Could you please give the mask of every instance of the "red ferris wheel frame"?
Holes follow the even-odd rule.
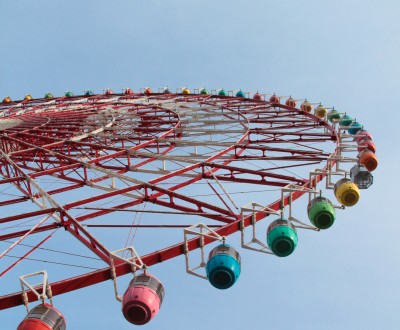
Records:
[[[251,225],[253,219],[250,215],[242,219],[240,213],[188,196],[179,192],[183,188],[205,179],[277,187],[283,187],[289,184],[312,188],[325,177],[324,173],[316,175],[314,180],[232,165],[234,161],[250,159],[246,152],[257,152],[257,160],[273,160],[279,162],[293,161],[318,164],[326,161],[330,153],[320,150],[300,147],[309,143],[338,142],[337,133],[331,125],[312,114],[287,105],[248,98],[193,94],[188,95],[155,93],[150,95],[138,94],[119,94],[67,97],[51,99],[37,99],[0,105],[0,111],[3,115],[3,125],[0,135],[1,144],[0,185],[13,185],[22,193],[22,197],[10,198],[0,202],[1,207],[32,201],[41,209],[9,215],[0,219],[0,225],[38,216],[50,216],[56,221],[46,225],[39,225],[28,230],[13,231],[0,235],[0,240],[16,239],[37,233],[63,228],[106,263],[110,265],[110,251],[82,223],[87,220],[103,216],[147,202],[176,211],[199,215],[223,223],[214,231],[224,237]],[[149,162],[182,159],[170,154],[179,147],[203,145],[205,142],[185,141],[186,127],[192,123],[182,115],[194,110],[212,114],[217,108],[219,118],[243,128],[230,130],[241,136],[233,142],[211,142],[219,150],[203,160],[185,160],[186,165],[147,181],[143,181],[124,175],[129,172],[142,170]],[[53,295],[62,294],[111,279],[110,266],[95,271],[59,281],[51,284]],[[99,183],[114,180],[128,182],[127,186],[110,188],[97,195],[65,203],[59,202],[55,197],[83,187],[100,187]],[[148,267],[186,253],[184,242],[141,256],[143,261]],[[80,216],[73,215],[71,211],[75,208],[123,194],[131,196],[133,200],[107,208],[99,208]],[[23,304],[22,295],[18,292],[0,297],[0,310]],[[37,179],[50,175],[69,184],[46,191],[37,183]],[[115,264],[116,275],[120,276],[131,272],[131,265],[117,260]],[[269,204],[269,208],[277,211],[289,204],[289,198],[283,198]],[[186,177],[182,181],[164,188],[159,184],[175,177]],[[193,238],[188,243],[187,249],[191,251],[200,247],[200,238]],[[298,149],[279,148],[279,144],[298,144]],[[266,217],[266,213],[260,212],[255,214],[255,220],[259,221]],[[299,198],[305,191],[297,191],[290,196],[292,200]],[[32,292],[28,292],[29,301],[38,300]],[[206,134],[208,128],[200,128],[198,134]],[[121,165],[109,164],[108,160],[117,160]],[[210,244],[212,240],[206,237],[203,244]],[[271,157],[270,152],[279,155]]]

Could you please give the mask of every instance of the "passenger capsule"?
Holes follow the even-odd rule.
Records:
[[[372,151],[374,153],[376,153],[376,146],[374,142],[372,140],[368,139],[363,139],[365,140],[360,141],[358,148],[358,151],[361,152],[361,151],[366,149]]]
[[[350,124],[348,131],[349,134],[354,135],[359,131],[362,129],[362,125],[356,121],[354,121],[354,122]]]
[[[227,92],[223,89],[221,89],[220,91],[219,89],[218,96],[227,96]]]
[[[182,94],[188,95],[189,93],[190,95],[190,90],[187,88],[183,88],[182,90]]]
[[[168,87],[165,87],[163,91],[163,94],[171,94],[171,93]]]
[[[281,218],[274,221],[268,226],[267,231],[267,244],[274,254],[280,257],[285,257],[290,255],[295,249],[297,245],[298,241],[297,233],[295,228],[291,222],[285,219]]]
[[[359,144],[364,140],[366,139],[373,140],[373,136],[368,131],[361,129],[363,130],[360,130],[356,133],[354,138],[357,143],[358,144]]]
[[[262,100],[262,99],[261,95],[257,92],[253,95],[253,99],[256,100]]]
[[[307,210],[308,216],[312,224],[316,227],[320,229],[326,229],[332,226],[335,220],[336,214],[334,207],[330,200],[322,196],[318,196],[311,200],[308,205]]]
[[[30,94],[26,94],[28,95],[25,95],[24,100],[27,101],[28,101],[32,100],[32,96]]]
[[[354,184],[356,184],[359,189],[368,189],[373,183],[373,176],[364,165],[360,164],[355,164],[350,170],[350,177]]]
[[[47,92],[44,96],[44,98],[49,99],[49,98],[53,98],[54,97],[52,93],[51,92]]]
[[[200,90],[200,94],[203,95],[208,95],[209,93],[207,89],[204,88]]]
[[[153,93],[152,89],[148,87],[146,89],[145,87],[144,94],[148,95]]]
[[[165,291],[161,282],[152,275],[143,273],[134,277],[130,283],[122,299],[122,313],[128,322],[138,325],[142,325],[147,323],[156,316],[160,309],[164,297]]]
[[[11,103],[12,101],[12,99],[8,96],[3,99],[3,103]]]
[[[232,286],[236,282],[240,275],[241,269],[241,259],[239,253],[232,247],[226,244],[221,244],[216,247],[210,252],[206,268],[207,277],[209,281],[215,288],[222,289],[226,289]]]
[[[126,95],[132,95],[134,93],[132,89],[130,88],[125,88],[123,93]]]
[[[347,178],[343,178],[341,179],[335,183],[334,188],[334,193],[338,202],[345,206],[349,206],[347,207],[353,206],[357,203],[360,197],[360,193],[359,189],[356,184],[351,181],[351,179]]]
[[[340,119],[340,115],[336,110],[332,109],[332,110],[328,112],[327,117],[328,121],[333,122],[335,120]]]
[[[296,107],[296,101],[291,97],[290,97],[286,100],[285,104],[290,107]]]
[[[106,89],[104,93],[106,95],[113,95],[114,93],[115,92],[111,89]]]
[[[315,116],[316,116],[321,119],[325,118],[325,116],[327,112],[326,108],[322,105],[321,104],[319,105],[315,108],[315,113],[314,111]]]
[[[279,97],[274,94],[270,97],[269,101],[272,103],[280,104],[280,100],[281,101]]]
[[[52,306],[48,304],[39,304],[30,310],[27,315],[22,322],[18,326],[17,330],[66,330],[66,323],[64,317],[57,309]]]
[[[353,119],[348,115],[346,114],[342,116],[340,123],[341,126],[349,126],[353,121]]]
[[[91,90],[86,90],[84,93],[85,96],[90,96],[94,95],[93,91]]]
[[[73,97],[74,95],[75,94],[71,91],[67,91],[65,94],[66,97]]]
[[[301,104],[300,108],[302,111],[310,113],[312,111],[312,107],[311,103],[306,100]]]
[[[374,152],[368,149],[363,149],[358,155],[360,165],[361,164],[365,166],[367,170],[371,172],[375,170],[377,168],[378,164],[378,159]]]
[[[240,90],[236,93],[236,97],[245,98],[245,95],[243,91],[241,90]]]

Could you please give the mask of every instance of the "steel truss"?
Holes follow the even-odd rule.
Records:
[[[209,95],[154,94],[148,95],[138,94],[126,95],[114,94],[22,101],[0,106],[0,190],[12,189],[19,194],[3,194],[0,204],[5,211],[0,219],[0,241],[13,240],[19,242],[61,227],[88,251],[103,261],[106,266],[92,272],[66,278],[51,284],[53,296],[75,290],[110,279],[111,248],[88,229],[86,222],[111,227],[119,225],[111,215],[140,206],[153,205],[157,207],[156,213],[186,214],[194,217],[193,224],[201,217],[210,222],[218,235],[227,236],[264,218],[269,214],[261,212],[243,219],[239,206],[234,203],[226,187],[228,183],[245,187],[280,188],[290,184],[312,188],[323,178],[324,173],[309,182],[310,166],[324,168],[328,158],[336,149],[337,133],[327,122],[295,108],[259,100]],[[174,245],[153,251],[141,257],[144,264],[150,266],[186,253],[181,237]],[[23,304],[22,293],[17,292],[0,297],[0,310]],[[206,199],[189,195],[188,191],[202,182],[215,197]],[[286,199],[281,200],[279,191],[264,202],[270,209],[277,211],[289,203]],[[113,261],[115,277],[132,272],[130,264],[117,259]],[[20,231],[18,224],[37,218],[53,219]],[[144,228],[180,227],[179,223],[142,224]],[[200,238],[193,238],[186,243],[189,251],[199,248]],[[45,188],[41,182],[50,179],[55,183]],[[37,299],[33,292],[27,292],[30,302]],[[300,191],[292,195],[293,201],[305,193]],[[105,216],[114,224],[104,225]],[[204,245],[212,242],[205,236]],[[103,201],[108,207],[98,207]]]

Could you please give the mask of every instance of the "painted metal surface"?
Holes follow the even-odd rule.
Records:
[[[104,266],[88,273],[84,273],[52,283],[53,296],[72,291],[110,279],[110,251],[107,244],[100,239],[85,225],[88,221],[101,223],[118,212],[140,206],[153,205],[161,209],[196,215],[220,225],[216,230],[221,235],[229,235],[240,230],[241,215],[239,211],[231,207],[223,200],[224,194],[216,192],[214,197],[223,201],[219,203],[188,194],[188,189],[200,183],[213,185],[229,183],[268,188],[279,188],[291,184],[307,187],[315,185],[325,177],[324,173],[318,174],[310,184],[307,173],[293,175],[292,171],[309,166],[326,166],[326,160],[336,147],[337,135],[334,128],[312,114],[279,103],[278,97],[272,101],[263,101],[244,98],[202,94],[175,94],[153,93],[146,89],[143,94],[109,94],[77,96],[72,98],[32,99],[28,103],[14,102],[0,105],[5,125],[0,127],[1,160],[0,165],[0,186],[13,186],[20,195],[4,196],[0,203],[4,208],[13,206],[15,211],[0,218],[0,225],[18,224],[36,217],[48,216],[53,220],[36,228],[24,229],[17,226],[2,232],[0,240],[16,239],[49,233],[60,228],[75,241],[82,243],[85,249],[104,262]],[[185,253],[183,243],[178,239],[175,244],[148,253],[141,258],[148,267]],[[0,297],[0,310],[22,304],[19,292]],[[277,196],[267,202],[270,209],[278,210],[290,202]],[[115,262],[116,276],[128,274],[132,269],[125,262]],[[242,222],[245,227],[264,218],[268,215],[259,211],[253,219],[249,214]],[[199,249],[200,239],[194,238],[188,242],[188,250]],[[43,187],[41,182],[50,177],[60,183]],[[305,193],[300,191],[291,196],[292,201]],[[104,202],[108,207],[95,207]],[[204,245],[212,241],[204,238]],[[28,294],[31,302],[36,298]],[[159,223],[159,229],[167,224]]]

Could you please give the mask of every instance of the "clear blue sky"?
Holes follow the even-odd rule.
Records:
[[[356,206],[341,213],[339,222],[327,232],[305,234],[296,252],[288,258],[274,258],[241,250],[244,270],[238,283],[231,289],[223,292],[212,289],[207,283],[185,274],[182,257],[156,267],[156,272],[166,286],[167,294],[160,314],[145,329],[232,329],[400,329],[399,301],[400,255],[398,214],[397,210],[399,149],[398,144],[398,93],[400,86],[400,3],[394,0],[374,1],[339,0],[335,1],[302,0],[212,1],[144,1],[130,0],[98,1],[2,0],[0,6],[0,98],[8,95],[18,100],[28,93],[41,98],[48,90],[59,96],[69,89],[78,94],[89,88],[98,93],[109,87],[118,90],[128,86],[138,91],[141,87],[183,86],[233,89],[240,88],[246,91],[274,92],[323,103],[354,115],[373,134],[378,147],[379,167],[374,173],[376,183],[367,191],[363,191],[362,199]],[[133,329],[122,316],[110,282],[55,298],[55,304],[66,316],[69,330],[98,329]],[[23,306],[0,312],[1,330],[15,329],[25,313]],[[8,284],[0,279],[1,287]]]

